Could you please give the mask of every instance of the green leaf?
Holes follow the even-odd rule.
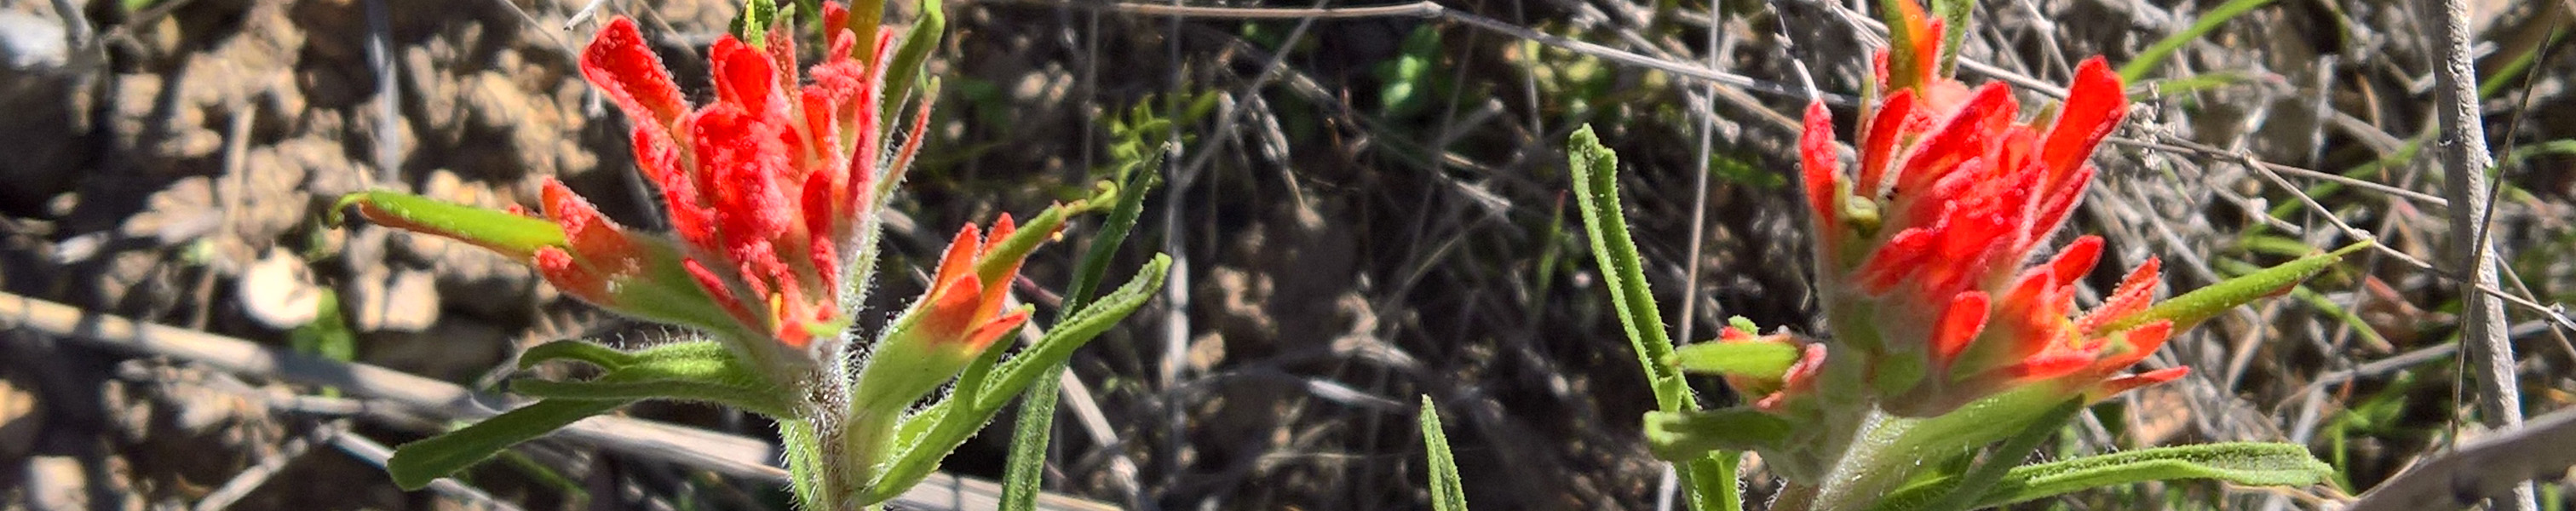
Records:
[[[1594,254],[1612,292],[1612,299],[1628,338],[1655,393],[1659,411],[1681,411],[1689,406],[1688,390],[1677,371],[1669,370],[1660,361],[1672,356],[1673,345],[1666,333],[1651,291],[1643,275],[1642,262],[1625,222],[1617,187],[1617,155],[1601,144],[1588,124],[1569,136],[1568,156],[1580,209]]]
[[[730,25],[730,32],[739,40],[746,42],[755,49],[765,46],[770,24],[776,19],[778,12],[776,4],[770,0],[746,0],[741,9]]]
[[[2345,256],[2373,245],[2373,241],[2363,240],[2328,253],[2311,255],[2276,266],[2198,289],[2156,304],[2145,311],[2111,322],[2104,331],[2120,331],[2158,320],[2171,320],[2176,332],[2187,329],[2223,311],[2262,298],[2287,292],[2298,283],[2332,266]]]
[[[929,53],[939,45],[943,37],[946,23],[942,2],[938,0],[922,0],[920,4],[920,16],[895,49],[890,65],[885,68],[885,92],[880,112],[886,112],[883,122],[889,123],[889,129],[883,132],[892,132],[891,123],[908,118],[900,114],[904,103],[909,100]],[[860,13],[857,5],[853,7],[852,23],[866,22],[873,25],[880,15],[876,13]],[[860,44],[853,51],[866,52],[874,40],[873,26],[860,33]],[[926,109],[930,103],[925,100],[922,104]],[[882,4],[871,1],[858,4]]]
[[[1660,363],[1672,355],[1673,343],[1663,329],[1659,311],[1644,277],[1641,260],[1626,226],[1617,189],[1616,154],[1601,144],[1589,124],[1570,135],[1568,145],[1569,161],[1580,212],[1595,256],[1612,292],[1612,300],[1645,376],[1654,390],[1660,412],[1693,411],[1698,407],[1679,371]],[[1689,484],[1693,510],[1737,509],[1740,505],[1731,466],[1720,464],[1725,455],[1696,457],[1676,466],[1677,477]]]
[[[1155,296],[1165,282],[1165,275],[1171,263],[1168,255],[1158,254],[1121,288],[1103,296],[1093,304],[1054,325],[1038,343],[996,367],[997,378],[987,384],[976,405],[977,409],[997,409],[1029,384],[1041,370],[1070,358],[1072,351],[1106,331]]]
[[[613,410],[629,402],[617,400],[561,400],[549,399],[488,418],[472,425],[437,436],[409,443],[398,448],[385,467],[396,483],[405,490],[417,490],[434,481],[476,464],[513,445],[542,436],[582,419]]]
[[[2272,0],[2231,0],[2206,12],[2187,29],[2158,41],[2141,52],[2133,59],[2119,68],[2119,74],[2124,83],[2134,83],[2154,69],[2184,45],[2203,36],[2236,17],[2257,8],[2269,4]]]
[[[1674,461],[1688,461],[1716,450],[1738,451],[1777,447],[1789,439],[1793,427],[1787,420],[1749,408],[1737,407],[1708,411],[1670,412],[1648,412],[1645,417],[1645,432],[1649,448],[1659,458]]]
[[[1029,511],[1034,509],[1042,481],[1046,452],[1050,443],[1064,366],[1059,363],[1037,377],[1022,397],[1021,413],[1015,426],[1002,487],[1001,505],[1002,511]],[[1108,266],[1140,217],[1144,198],[1159,182],[1159,172],[1131,172],[1126,185],[1117,187],[1116,202],[1109,217],[1075,266],[1077,271],[1065,294],[1065,301],[1058,317],[1059,321],[1086,309]],[[961,376],[958,386],[962,389],[982,389],[984,382],[978,369],[989,370],[999,358],[987,356],[968,368],[970,377]],[[1139,165],[1149,166],[1159,157],[1149,157]],[[1004,350],[988,350],[988,354],[997,354]]]
[[[1422,395],[1418,421],[1424,440],[1430,469],[1429,482],[1434,511],[1467,511],[1463,488],[1463,481],[1457,470],[1454,457],[1434,403],[1428,395]]]
[[[620,354],[626,360],[603,375],[587,381],[561,381],[537,379],[519,379],[512,383],[513,392],[546,399],[623,400],[664,399],[714,403],[735,407],[772,417],[792,417],[795,410],[793,403],[794,393],[781,390],[757,369],[746,364],[726,348],[712,341],[699,341],[665,346],[630,355]],[[615,352],[606,349],[550,348],[561,351],[590,351],[583,356],[601,356],[597,351]]]
[[[566,339],[554,341],[532,347],[522,352],[517,367],[523,371],[542,363],[557,360],[576,360],[609,370],[614,370],[634,363],[638,360],[637,356],[586,341]]]
[[[1932,0],[1933,15],[1943,20],[1944,32],[1939,54],[1939,75],[1945,77],[1954,75],[1958,56],[1973,13],[1974,0]]]
[[[1713,373],[1765,378],[1779,378],[1798,359],[1799,349],[1788,344],[1771,342],[1719,342],[1699,343],[1678,347],[1671,361],[1684,372],[1706,374]]]
[[[2314,458],[2304,446],[2284,443],[2234,442],[2154,448],[2070,459],[2014,468],[1976,501],[1975,507],[1992,507],[2045,498],[2087,489],[2154,481],[2210,479],[2248,486],[2304,486],[2320,483],[2335,472],[2331,466]],[[1913,484],[1888,496],[1887,502],[1921,502],[1930,493],[1942,491],[1951,485],[1945,478]],[[1912,511],[1921,508],[1904,505],[1881,507],[1881,511]]]
[[[450,238],[491,249],[515,260],[526,261],[540,247],[564,247],[566,239],[560,226],[548,221],[502,211],[465,206],[414,195],[389,191],[369,191],[345,195],[335,204],[327,222],[337,226],[341,221],[340,213],[350,206],[356,205],[362,215],[381,225]]]
[[[2009,474],[2009,469],[2014,468],[2033,453],[2042,441],[2065,425],[2083,403],[2079,398],[2064,403],[2024,426],[2022,431],[1996,447],[1972,469],[1960,476],[1949,478],[1954,484],[1947,485],[1949,489],[1930,509],[1936,511],[1960,511],[1974,506],[1980,496]]]
[[[1918,0],[1880,0],[1882,22],[1888,29],[1889,47],[1888,52],[1887,75],[1891,77],[1914,77],[1926,65],[1935,65],[1921,60],[1931,56],[1915,55],[1913,42],[1925,37],[1933,37],[1937,35],[1911,33],[1911,27],[1904,21],[1906,9],[1920,9],[1913,3]]]

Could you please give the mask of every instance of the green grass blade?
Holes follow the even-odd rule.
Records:
[[[2231,0],[2212,9],[2201,16],[2185,31],[2168,36],[2150,46],[2135,58],[2120,68],[2119,73],[2124,83],[2135,83],[2186,44],[2203,36],[2236,17],[2268,4],[2272,0]]]

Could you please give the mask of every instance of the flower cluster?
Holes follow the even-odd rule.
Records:
[[[1901,416],[1934,416],[1998,392],[2047,384],[2064,393],[2101,396],[2182,376],[2184,367],[2116,377],[2159,347],[2171,332],[2171,322],[2121,322],[2145,309],[2151,300],[2159,265],[2152,259],[2129,274],[2099,309],[2070,318],[2074,287],[2095,265],[2103,247],[2099,237],[2082,236],[2039,265],[2024,268],[2068,217],[2096,171],[2086,160],[2123,116],[2127,102],[2119,79],[2098,56],[2080,64],[2064,104],[2030,122],[2017,121],[2019,106],[2010,89],[1999,82],[1971,89],[1934,72],[1940,22],[1928,20],[1907,1],[1895,31],[1901,35],[1898,52],[1880,52],[1875,67],[1883,96],[1861,112],[1856,166],[1837,159],[1831,115],[1820,102],[1807,109],[1799,149],[1815,233],[1818,284],[1833,330],[1832,357],[1854,357],[1880,405]]]
[[[640,232],[614,223],[556,179],[542,182],[542,214],[563,232],[560,242],[517,245],[421,222],[361,201],[359,210],[379,223],[471,241],[525,261],[565,293],[619,313],[707,330],[774,374],[810,375],[842,354],[850,303],[863,283],[847,281],[865,273],[878,211],[918,149],[921,136],[892,144],[881,114],[888,102],[881,95],[895,33],[877,30],[862,52],[846,8],[826,3],[822,18],[831,42],[825,61],[803,70],[810,80],[800,85],[795,40],[783,27],[754,44],[726,34],[709,51],[715,94],[711,103],[692,107],[630,18],[612,19],[580,56],[581,73],[628,115],[637,167],[659,191],[673,235]],[[998,314],[1002,285],[1017,267],[1015,258],[1003,274],[951,277],[947,271],[922,302],[936,334],[956,336],[976,352],[1025,318]],[[951,249],[972,251],[984,243],[969,225]],[[919,134],[930,110],[924,104],[911,124]],[[1007,218],[994,228],[993,244],[1012,230]]]
[[[838,29],[826,61],[811,68],[812,83],[798,87],[794,38],[779,33],[758,49],[729,35],[718,39],[709,51],[716,101],[692,110],[629,19],[612,20],[582,55],[582,72],[633,119],[633,147],[638,167],[660,188],[673,228],[687,248],[685,271],[716,307],[741,325],[795,348],[809,347],[816,335],[830,335],[842,322],[839,300],[844,256],[861,250],[863,222],[872,217],[880,195],[872,182],[900,180],[900,175],[879,176],[880,167],[900,173],[919,144],[916,136],[887,160],[878,117],[883,66],[892,38],[890,32],[870,42],[870,60],[853,59],[854,34]],[[827,7],[825,27],[838,27],[848,14],[836,5]]]

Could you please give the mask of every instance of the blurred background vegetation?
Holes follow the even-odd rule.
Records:
[[[1149,15],[1100,1],[972,0],[948,3],[951,33],[930,66],[947,83],[892,231],[876,311],[898,311],[949,227],[1076,196],[1121,163],[1161,154],[1163,179],[1120,269],[1159,249],[1179,259],[1167,295],[1074,358],[1048,488],[1128,508],[1371,509],[1427,506],[1415,395],[1441,406],[1470,501],[1480,509],[1646,509],[1665,499],[1664,470],[1642,447],[1638,417],[1652,406],[1567,205],[1562,140],[1587,122],[1623,157],[1629,213],[1671,327],[1703,340],[1729,315],[1815,332],[1802,219],[1794,192],[1793,114],[1818,90],[1847,118],[1879,36],[1863,1],[1451,0],[1441,6],[1524,29],[1516,34],[1418,15],[1259,20]],[[622,222],[655,228],[618,119],[572,67],[577,50],[606,15],[635,16],[692,96],[711,96],[701,55],[737,9],[725,0],[0,0],[0,287],[12,293],[496,390],[516,349],[575,335],[637,346],[672,336],[569,301],[511,262],[440,239],[320,220],[338,194],[382,186],[493,208],[533,203],[536,179],[560,176]],[[2205,440],[2302,441],[2341,472],[2330,487],[2255,495],[2190,484],[2082,494],[2037,505],[2071,509],[2319,507],[2358,493],[2475,432],[2453,357],[2458,285],[2401,257],[2435,262],[2446,238],[2431,139],[2429,15],[2409,1],[2019,0],[1978,5],[1962,79],[2061,81],[2084,55],[2137,64],[2130,120],[2096,160],[2103,173],[2069,231],[2105,235],[2114,261],[2091,277],[2097,290],[2149,255],[2166,260],[2168,290],[2183,290],[2353,239],[2365,230],[2394,250],[2357,258],[2305,286],[2181,336],[2148,366],[2192,365],[2192,377],[2091,408],[2052,449],[2066,454]],[[488,507],[449,492],[400,493],[365,457],[303,446],[344,434],[396,445],[435,430],[439,423],[288,405],[340,393],[82,345],[42,331],[0,331],[0,507],[33,509],[311,509]],[[2560,34],[2576,11],[2569,1],[2473,1],[2485,119],[2501,185],[2490,235],[2510,263],[2504,293],[2528,299],[2508,309],[2526,411],[2543,414],[2576,400],[2576,355],[2555,304],[2576,298],[2576,115],[2576,57]],[[551,441],[475,471],[466,481],[505,504],[538,509],[785,509],[783,494],[768,484]],[[629,414],[757,438],[770,425],[724,409],[652,404]],[[1541,43],[1541,33],[1745,78],[1723,85]],[[1057,245],[1031,259],[1019,296],[1048,308],[1078,249]],[[995,426],[947,464],[958,475],[998,478],[1009,429]],[[209,497],[264,463],[276,473],[223,503]],[[1202,6],[1302,9],[1368,4],[1242,1]],[[2549,484],[2544,507],[2571,502]],[[1711,403],[1735,399],[1702,380]],[[2321,174],[2390,186],[2347,186]]]

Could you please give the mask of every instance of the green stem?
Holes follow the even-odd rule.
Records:
[[[1976,467],[1958,479],[1959,483],[1951,489],[1950,493],[1932,507],[1931,511],[1960,511],[1972,508],[1986,493],[2010,471],[2035,451],[2041,442],[2049,437],[2061,427],[2081,408],[2082,399],[2069,401],[2053,409],[2028,425],[2021,433],[2009,439],[1989,453],[1986,458],[1978,462]]]
[[[839,440],[844,443],[839,459],[830,461],[841,475],[839,492],[844,496],[838,498],[861,498],[872,489],[887,459],[887,452],[893,443],[901,410],[863,409],[853,409],[853,413],[843,424]],[[855,502],[844,508],[876,504],[873,502]]]
[[[1812,504],[1812,509],[1820,511],[1839,511],[1864,509],[1875,499],[1905,481],[1907,475],[1926,461],[1916,457],[1903,438],[1920,421],[1891,416],[1873,406],[1859,423],[1859,434],[1828,472]]]

